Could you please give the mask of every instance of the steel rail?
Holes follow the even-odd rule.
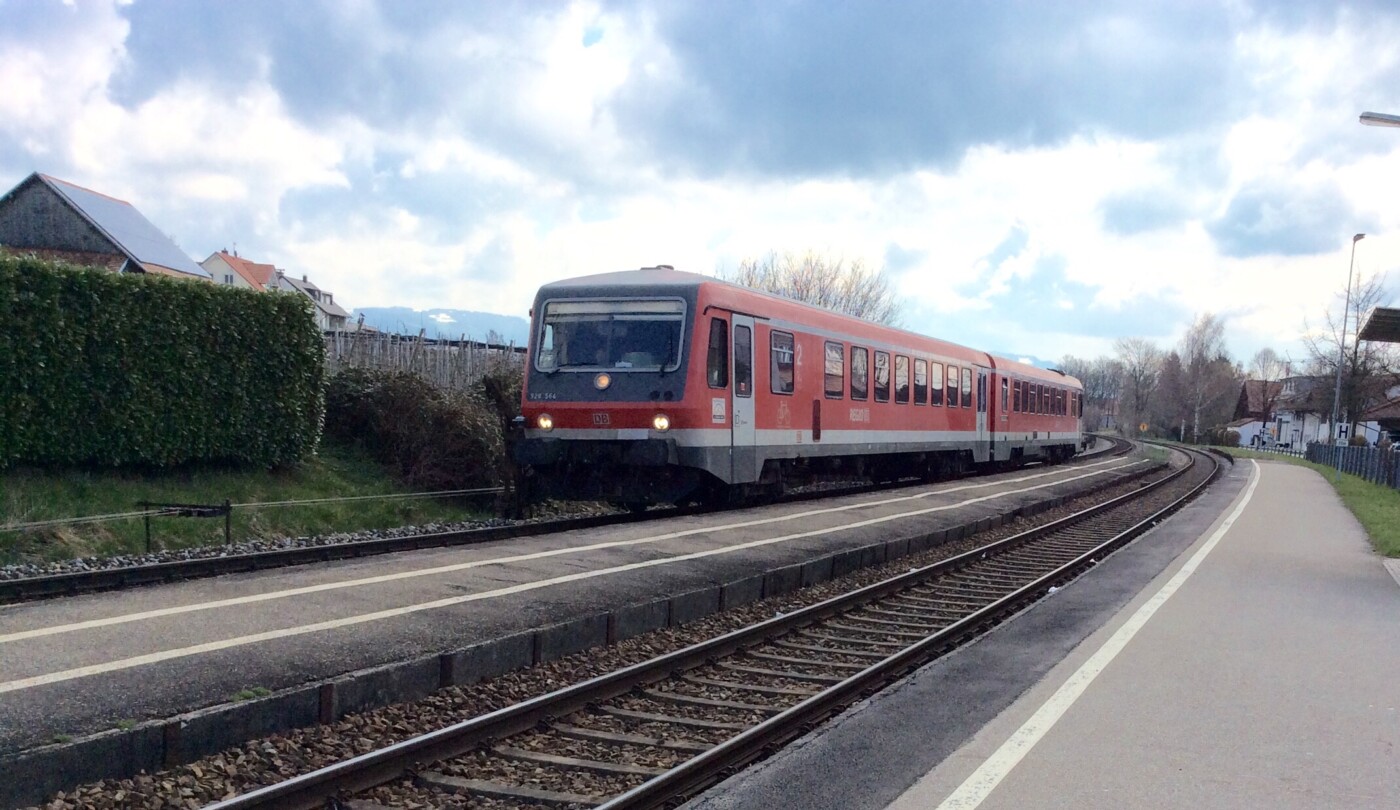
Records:
[[[621,513],[423,534],[180,560],[21,578],[0,581],[0,604],[5,604],[231,574],[373,556],[408,551],[473,544],[692,515],[724,510],[714,507],[683,507],[644,513]],[[842,495],[862,494],[890,487],[866,484],[837,490],[822,490],[785,495],[781,502],[793,503]],[[1104,455],[1123,455],[1132,445],[1113,438],[1115,446],[1080,457],[1086,459]]]
[[[1190,470],[1189,465],[1140,489],[1044,525],[827,600],[565,688],[510,706],[210,805],[210,810],[307,809],[321,806],[328,797],[368,789],[408,774],[420,763],[453,758],[495,740],[535,728],[539,724],[623,694],[726,655],[897,592],[913,584],[960,569],[1115,508],[1166,485]],[[607,807],[659,806],[661,793],[713,781],[713,767],[724,768],[754,757],[773,741],[763,737],[776,728],[787,736],[846,699],[823,692],[761,724],[763,736],[751,729],[686,764],[609,802]],[[996,606],[1011,605],[1018,593],[1023,600],[1111,545],[1112,540],[963,619],[917,646],[920,651],[953,643],[953,639],[990,620]],[[842,697],[872,686],[875,680],[915,659],[904,651],[833,687]],[[1140,530],[1149,527],[1168,510],[1160,510],[1133,527]],[[1131,538],[1121,532],[1119,545]]]

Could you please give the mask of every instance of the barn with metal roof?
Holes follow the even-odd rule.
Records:
[[[0,198],[0,246],[19,251],[33,251],[47,258],[54,258],[126,272],[155,273],[179,278],[211,280],[211,275],[177,246],[159,229],[129,203],[71,183],[35,172]]]

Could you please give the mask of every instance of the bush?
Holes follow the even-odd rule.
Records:
[[[414,488],[431,491],[495,485],[500,480],[504,441],[496,415],[478,396],[438,390],[420,376],[410,373],[349,369],[332,376],[326,391],[326,436],[329,441],[363,447],[381,462],[393,468],[399,477]]]
[[[194,461],[231,461],[271,466],[297,461],[317,445],[323,412],[324,346],[306,300],[300,296],[261,293],[143,274],[121,274],[0,253],[0,467],[21,463],[41,465],[172,466]]]
[[[1363,435],[1352,435],[1348,441],[1348,446],[1368,447],[1369,443]]]

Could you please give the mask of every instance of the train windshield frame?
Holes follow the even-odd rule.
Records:
[[[687,307],[684,298],[660,298],[552,299],[544,302],[538,328],[534,367],[540,372],[671,372],[679,369],[683,356]]]

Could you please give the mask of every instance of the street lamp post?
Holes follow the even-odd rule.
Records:
[[[1331,418],[1331,443],[1333,447],[1334,466],[1336,470],[1335,480],[1340,481],[1340,460],[1336,446],[1342,373],[1342,367],[1345,357],[1345,342],[1349,312],[1356,243],[1365,237],[1364,232],[1353,235],[1349,264],[1348,279],[1343,316],[1342,331],[1341,338],[1339,342],[1339,357],[1337,366],[1333,408]]]

